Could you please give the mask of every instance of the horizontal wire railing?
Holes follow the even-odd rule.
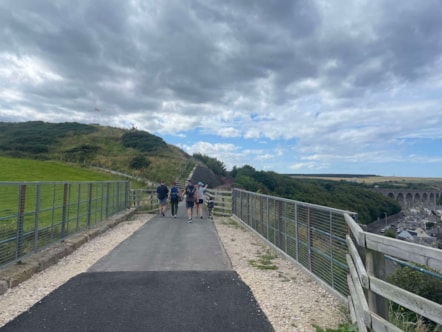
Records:
[[[292,200],[250,192],[234,188],[233,193],[232,205],[233,214],[253,229],[266,240],[298,263],[340,297],[346,297],[349,293],[347,281],[348,267],[346,261],[347,246],[346,241],[347,227],[344,216],[348,214],[357,220],[357,213]]]
[[[102,181],[100,182],[0,182],[0,267],[7,264],[18,261],[25,256],[49,245],[59,241],[70,235],[90,227],[104,220],[128,207],[129,181]]]

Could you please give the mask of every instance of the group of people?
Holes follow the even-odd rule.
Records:
[[[204,193],[208,186],[208,185],[201,182],[201,181],[195,184],[192,183],[191,179],[188,179],[184,190],[180,191],[177,186],[176,182],[172,183],[170,191],[163,180],[157,188],[157,193],[159,208],[159,212],[161,216],[165,216],[168,200],[171,204],[171,213],[174,218],[176,218],[178,210],[178,202],[185,198],[185,201],[188,218],[188,222],[191,223],[193,216],[193,210],[195,206],[197,217],[203,219],[204,197]],[[210,197],[207,203],[209,212],[209,217],[213,219],[213,210],[214,204],[213,197]]]

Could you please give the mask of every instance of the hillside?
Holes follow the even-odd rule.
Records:
[[[359,222],[365,224],[369,224],[385,214],[390,215],[398,213],[401,209],[398,202],[388,197],[382,195],[371,190],[372,187],[362,184],[340,181],[335,181],[319,179],[300,179],[287,175],[283,175],[272,172],[257,171],[252,167],[247,165],[240,168],[236,168],[231,172],[234,180],[234,186],[243,188],[250,191],[254,191],[300,201],[346,210],[358,213]]]
[[[113,170],[158,182],[163,179],[170,183],[178,177],[187,176],[196,163],[190,156],[180,149],[165,142],[160,137],[141,131],[75,123],[47,123],[38,121],[19,123],[0,123],[0,155],[9,157],[42,160],[50,160],[84,166],[95,166]]]

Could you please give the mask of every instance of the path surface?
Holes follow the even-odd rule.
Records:
[[[185,215],[184,207],[180,206],[178,218],[156,216],[87,271],[73,278],[40,301],[29,310],[4,326],[0,331],[260,331],[273,331],[272,327],[256,301],[249,287],[243,283],[236,272],[232,270],[230,262],[218,238],[214,224],[208,220],[194,219],[193,223],[188,224]]]

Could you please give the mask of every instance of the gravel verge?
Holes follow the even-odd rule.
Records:
[[[316,324],[323,328],[336,328],[343,319],[340,302],[309,277],[295,267],[292,263],[277,255],[262,243],[260,239],[230,218],[215,218],[215,224],[219,236],[235,270],[241,278],[251,289],[256,299],[274,327],[275,331],[316,331],[311,324]],[[85,244],[69,256],[64,257],[55,265],[48,268],[0,296],[0,327],[27,310],[41,299],[76,275],[85,271],[102,257],[109,253],[113,248],[126,239],[154,216],[149,214],[133,215],[132,220],[121,223]],[[268,267],[277,268],[273,270]]]
[[[268,247],[261,239],[231,218],[219,218],[214,222],[224,247],[232,263],[233,269],[239,274],[241,278],[251,289],[257,301],[271,322],[276,332],[289,331],[316,331],[312,324],[317,325],[324,329],[329,328],[337,329],[338,325],[346,320],[341,302],[330,294],[313,279],[299,269],[292,263]]]

